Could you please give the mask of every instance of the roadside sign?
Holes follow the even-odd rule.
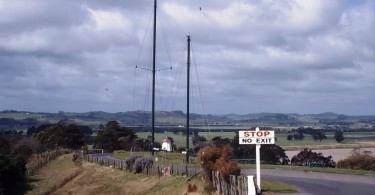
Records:
[[[275,140],[274,131],[239,131],[239,144],[275,144]]]
[[[239,144],[256,144],[256,169],[257,177],[256,175],[257,184],[256,188],[258,193],[261,193],[261,185],[260,164],[260,148],[262,144],[274,144],[275,140],[274,131],[260,131],[258,126],[255,131],[239,131]]]

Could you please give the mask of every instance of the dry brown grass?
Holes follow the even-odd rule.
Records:
[[[30,177],[31,185],[32,189],[25,194],[32,195],[47,194],[53,191],[66,183],[70,179],[75,176],[79,174],[81,170],[81,168],[75,164],[72,160],[72,154],[68,154],[57,157],[59,158],[52,161],[47,165],[39,170],[34,176]]]
[[[151,176],[140,174],[135,174],[105,166],[101,166],[96,164],[84,162],[83,165],[83,172],[77,177],[55,192],[55,194],[78,194],[82,195],[97,194],[115,195],[122,194],[164,194],[185,194],[188,190],[187,186],[189,185],[185,177],[177,176],[163,177]],[[202,185],[196,181],[191,181],[197,186],[199,194],[204,194]]]
[[[33,189],[26,194],[30,195],[43,194],[77,194],[81,195],[96,194],[116,195],[121,194],[153,194],[157,195],[168,194],[186,194],[188,191],[189,184],[197,187],[196,192],[192,192],[187,194],[204,194],[203,189],[203,183],[201,180],[197,179],[187,182],[187,178],[180,176],[158,177],[153,175],[151,176],[140,174],[135,174],[105,166],[101,166],[93,163],[83,162],[81,166],[77,166],[72,160],[72,154],[61,156],[40,170],[36,175],[31,178],[33,181],[32,183]],[[77,176],[71,179],[70,176]],[[80,171],[78,175],[77,174],[78,169]]]

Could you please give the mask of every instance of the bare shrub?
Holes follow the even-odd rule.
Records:
[[[375,156],[371,155],[371,153],[369,153],[365,151],[366,152],[359,153],[361,152],[355,152],[350,156],[347,158],[343,160],[338,161],[337,166],[337,168],[346,168],[358,170],[374,170],[375,172]]]

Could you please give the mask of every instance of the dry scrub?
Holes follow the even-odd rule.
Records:
[[[76,163],[72,161],[72,155],[70,154],[60,156],[52,161],[44,167],[37,171],[35,175],[29,178],[32,189],[26,193],[30,195],[49,194],[62,186],[70,180],[80,174],[81,170],[80,166],[76,166]]]
[[[95,194],[111,194],[115,195],[120,194],[184,194],[188,191],[188,184],[185,177],[177,176],[164,177],[150,176],[139,174],[135,174],[109,167],[97,165],[92,163],[84,162],[83,165],[83,172],[77,177],[55,192],[55,194],[78,194],[82,195]],[[202,194],[203,187],[196,181],[192,181],[197,187],[197,193]]]
[[[92,163],[84,162],[79,166],[74,162],[72,160],[72,154],[61,156],[38,171],[38,173],[31,178],[33,189],[27,192],[28,195],[51,194],[75,194],[79,195],[98,194],[114,195],[123,194],[177,194],[205,194],[203,191],[204,186],[199,179],[195,179],[187,183],[187,178],[179,175],[166,177],[150,176],[142,174],[135,174],[113,168]],[[188,188],[189,185],[194,187]]]

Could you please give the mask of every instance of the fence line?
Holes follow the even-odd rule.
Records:
[[[249,191],[248,182],[248,176],[238,176],[230,175],[229,183],[225,181],[225,180],[219,171],[213,171],[212,174],[213,187],[216,188],[219,194],[230,195],[247,195]],[[161,176],[162,175],[167,176],[177,174],[182,174],[188,177],[196,175],[200,173],[200,168],[196,167],[180,166],[173,165],[169,166],[161,165],[153,165],[149,166],[142,167],[142,173],[149,175],[157,175]],[[88,154],[84,154],[83,159],[89,162],[96,163],[101,165],[110,166],[122,170],[126,170],[126,165],[125,160],[116,159],[112,158],[108,158],[107,156]]]
[[[182,166],[173,165],[169,166],[161,165],[152,165],[150,166],[146,166],[142,168],[142,172],[143,174],[152,175],[163,175],[167,176],[177,174],[183,174],[187,176],[187,177],[195,175],[199,173],[200,172],[200,168],[196,167],[189,167],[188,165]],[[117,169],[126,170],[126,165],[125,160],[116,159],[112,158],[108,158],[105,156],[99,156],[91,154],[83,154],[83,159],[89,162],[96,163],[101,165],[110,166]]]
[[[218,190],[219,194],[232,195],[247,195],[248,193],[248,178],[245,176],[238,176],[230,175],[230,179],[229,183],[225,181],[222,175],[218,171],[214,171],[212,172],[212,176],[213,186]]]
[[[63,154],[65,154],[73,152],[73,150],[67,149],[58,149],[60,150],[55,150],[47,152],[40,154],[40,157],[38,157],[37,161],[33,163],[30,163],[26,165],[26,171],[25,173],[26,177],[32,176],[33,175],[41,168],[59,156]]]

